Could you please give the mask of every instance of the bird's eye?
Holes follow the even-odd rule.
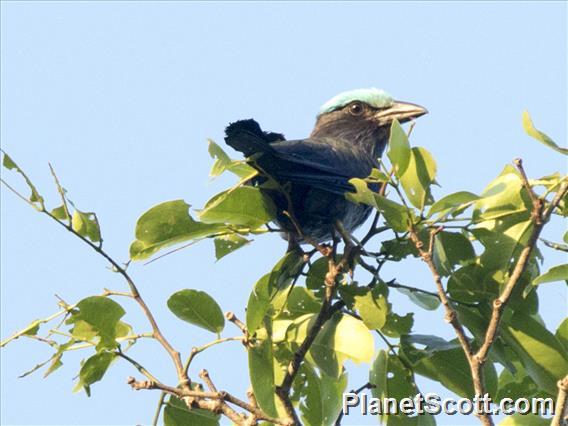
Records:
[[[364,110],[363,106],[362,104],[358,102],[353,102],[349,107],[349,111],[352,115],[357,116],[362,114]]]

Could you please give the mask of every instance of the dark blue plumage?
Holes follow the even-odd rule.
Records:
[[[339,220],[347,231],[352,231],[364,222],[370,213],[370,207],[351,203],[345,199],[345,193],[354,190],[348,180],[354,177],[365,178],[370,174],[373,167],[378,167],[377,159],[381,156],[388,141],[390,125],[394,117],[403,122],[427,113],[425,109],[416,105],[394,101],[383,92],[375,89],[366,89],[342,93],[324,105],[311,135],[306,139],[286,141],[282,134],[262,131],[257,122],[251,119],[238,121],[227,126],[225,140],[228,145],[243,153],[251,165],[259,170],[260,178],[254,182],[261,185],[268,175],[278,183],[280,188],[262,188],[273,200],[279,210],[277,220],[290,242],[303,242],[306,236],[318,242],[323,242],[331,239],[334,227]],[[293,224],[288,215],[292,215],[297,223]],[[300,226],[301,234],[297,229],[296,224]]]

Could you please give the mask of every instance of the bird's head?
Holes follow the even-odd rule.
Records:
[[[315,127],[312,133],[313,137],[319,136],[336,137],[361,145],[368,149],[372,147],[372,151],[380,155],[388,139],[391,122],[396,118],[401,124],[419,117],[429,112],[423,107],[412,103],[397,101],[384,91],[376,88],[368,89],[358,89],[340,93],[328,101],[320,108]]]

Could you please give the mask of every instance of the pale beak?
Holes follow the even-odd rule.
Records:
[[[427,109],[418,105],[410,103],[398,101],[394,101],[394,103],[389,107],[378,111],[374,116],[375,119],[380,126],[391,123],[395,118],[401,123],[407,122],[411,120],[419,117],[428,113]]]

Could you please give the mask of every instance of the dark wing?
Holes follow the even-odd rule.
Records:
[[[341,195],[349,191],[353,191],[352,185],[347,181],[351,178],[356,177],[362,178],[369,175],[373,166],[372,160],[366,155],[359,155],[344,141],[339,141],[332,138],[317,138],[289,141],[275,139],[272,135],[283,136],[278,134],[263,132],[253,119],[234,123],[227,128],[225,141],[234,148],[242,152],[248,157],[253,157],[253,165],[280,182],[305,185]]]

